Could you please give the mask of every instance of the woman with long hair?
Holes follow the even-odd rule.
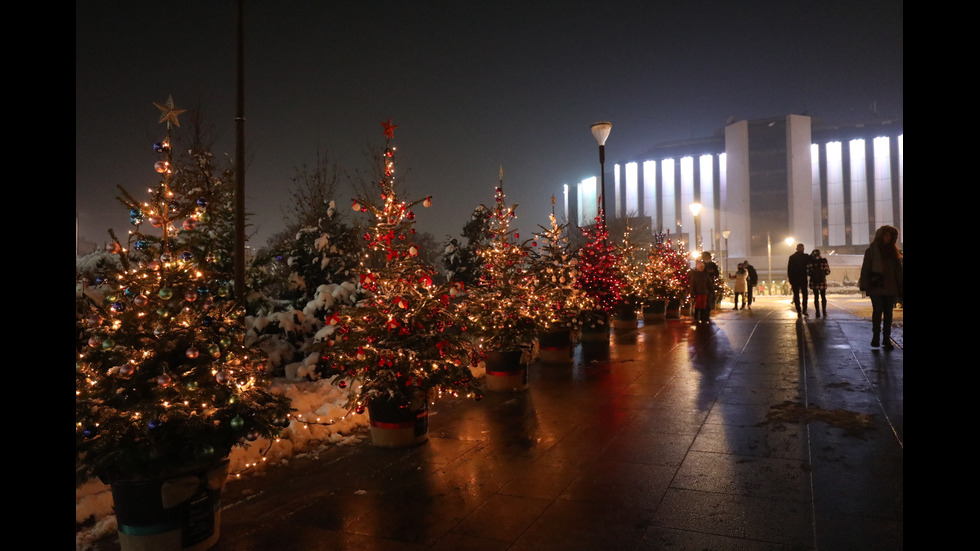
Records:
[[[874,239],[864,255],[859,281],[859,289],[868,295],[872,303],[872,323],[873,335],[871,346],[877,347],[882,345],[886,348],[893,348],[890,338],[893,310],[896,300],[903,300],[903,261],[902,254],[898,247],[898,229],[889,225],[883,225],[876,231]]]

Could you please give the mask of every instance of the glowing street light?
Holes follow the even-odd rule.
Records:
[[[610,122],[597,122],[591,125],[591,131],[599,147],[599,155],[601,171],[600,174],[600,207],[602,211],[601,219],[604,229],[606,225],[606,198],[604,178],[604,162],[605,158],[604,147],[612,126]]]
[[[699,215],[703,207],[700,203],[696,202],[690,205],[689,207],[694,217],[695,227],[695,233],[694,238],[692,241],[693,246],[697,251],[701,252],[701,244],[699,224]]]
[[[731,234],[731,230],[723,230],[722,235],[725,241],[725,263],[724,261],[726,277],[728,273],[728,259],[729,253],[728,240]]]

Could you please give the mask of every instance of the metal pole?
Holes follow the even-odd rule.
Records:
[[[772,273],[772,263],[771,240],[771,236],[767,231],[767,241],[768,263],[768,269],[769,274],[768,276],[769,282],[770,296],[772,293],[773,286]]]
[[[604,228],[607,228],[606,211],[606,197],[604,163],[605,158],[604,149],[604,143],[599,146],[600,169],[601,195],[602,223]]]
[[[242,302],[245,295],[245,184],[244,107],[244,0],[238,0],[237,41],[237,83],[236,126],[237,135],[236,156],[235,232],[234,291],[237,302]]]

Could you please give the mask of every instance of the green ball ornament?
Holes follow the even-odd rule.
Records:
[[[170,288],[161,288],[157,295],[164,300],[168,300],[173,297],[173,292]]]
[[[198,221],[202,223],[209,223],[210,221],[210,215],[206,212],[201,212],[198,216]]]
[[[222,336],[219,340],[220,347],[227,348],[232,344],[232,340],[230,337],[226,336]]]
[[[217,358],[221,356],[221,350],[218,344],[212,344],[207,347],[208,352],[212,357]]]
[[[243,429],[245,422],[240,416],[236,416],[230,421],[230,425],[233,429],[238,430]]]
[[[114,339],[108,338],[104,340],[103,340],[101,344],[102,349],[105,350],[111,350],[115,345]]]

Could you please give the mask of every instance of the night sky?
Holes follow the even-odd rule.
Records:
[[[663,142],[714,135],[731,119],[748,120],[796,113],[835,123],[903,117],[903,3],[891,0],[755,1],[539,1],[245,1],[246,209],[252,213],[250,247],[261,247],[269,236],[283,229],[282,208],[297,168],[315,164],[318,153],[347,173],[373,174],[370,150],[384,148],[384,121],[395,123],[399,193],[405,201],[433,195],[433,207],[418,210],[418,230],[432,233],[438,241],[459,233],[475,206],[492,204],[501,166],[508,203],[519,203],[513,227],[529,233],[548,223],[552,194],[599,172],[598,148],[588,128],[594,121],[607,120],[614,124],[606,146],[606,167]],[[233,0],[76,1],[76,206],[80,238],[102,244],[110,227],[123,234],[129,227],[128,210],[116,200],[118,184],[142,200],[157,180],[152,145],[166,135],[155,105],[172,96],[177,108],[199,110],[216,131],[215,156],[235,156],[237,2]],[[353,191],[343,184],[336,199],[346,217]],[[189,114],[179,120],[186,130]]]

